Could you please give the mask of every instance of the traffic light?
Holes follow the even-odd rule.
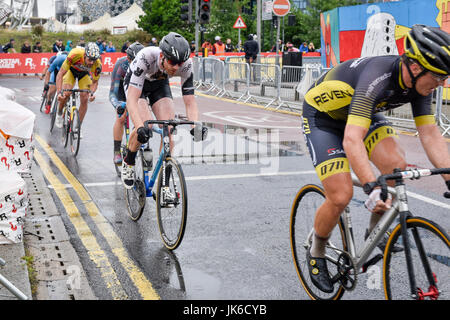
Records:
[[[192,1],[194,0],[181,0],[181,3],[189,3],[186,5],[182,5],[181,8],[181,20],[187,20],[187,21],[190,25],[193,21],[192,19],[192,15],[193,9],[192,11],[193,6]]]
[[[210,18],[211,6],[211,1],[209,0],[200,0],[199,15],[199,23],[201,24],[205,24],[209,23]]]

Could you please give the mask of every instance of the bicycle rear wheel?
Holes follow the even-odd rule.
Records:
[[[51,113],[50,128],[50,132],[52,132],[54,127],[55,122],[58,108],[59,105],[57,101],[57,97],[54,97],[53,102],[52,100],[50,115]]]
[[[187,194],[185,178],[180,165],[174,158],[166,158],[158,176],[156,199],[156,210],[159,229],[162,240],[167,249],[172,250],[176,249],[180,244],[184,235],[187,217]]]
[[[315,287],[310,277],[306,256],[306,254],[311,245],[312,233],[316,211],[321,206],[324,201],[325,197],[323,189],[316,185],[310,184],[302,187],[297,194],[292,207],[290,221],[290,238],[292,255],[297,274],[304,289],[310,298],[314,300],[336,300],[340,299],[345,291],[341,285],[336,284],[333,293],[325,293]],[[328,242],[340,250],[345,250],[347,246],[342,232],[337,232],[335,230]],[[327,247],[326,256],[327,254],[327,267],[330,272],[333,266],[331,262],[335,263],[338,259],[340,252]],[[343,230],[341,219],[338,225],[341,231]]]
[[[81,122],[78,109],[74,109],[73,113],[73,117],[70,123],[70,139],[71,151],[74,156],[77,156],[79,150],[81,137],[80,139],[81,131]]]
[[[141,216],[145,207],[146,201],[146,191],[144,179],[143,156],[142,149],[139,149],[136,155],[135,164],[135,183],[132,189],[125,189],[125,196],[129,215],[132,220],[137,221]]]
[[[407,228],[408,238],[411,249],[411,255],[417,288],[416,296],[432,300],[439,299],[447,300],[450,299],[450,243],[449,237],[445,231],[440,226],[429,220],[418,217],[407,218]],[[383,274],[384,282],[385,298],[390,300],[393,299],[412,299],[410,289],[410,285],[406,263],[405,251],[394,253],[392,249],[396,243],[403,247],[403,242],[401,228],[400,224],[395,227],[390,236],[385,250]],[[432,274],[431,279],[427,276],[422,258],[427,260]],[[422,245],[424,254],[421,259],[420,246]],[[433,277],[437,286],[432,285]],[[422,293],[428,293],[427,298]]]

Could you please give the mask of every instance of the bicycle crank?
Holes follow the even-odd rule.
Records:
[[[356,286],[357,282],[357,273],[355,267],[355,263],[352,258],[347,252],[343,251],[339,256],[337,262],[337,270],[338,274],[336,275],[337,279],[345,290],[349,291],[353,290]]]

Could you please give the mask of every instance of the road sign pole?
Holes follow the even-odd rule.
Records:
[[[279,49],[280,51],[279,45],[280,33],[280,16],[277,16],[277,29],[276,46],[276,65],[280,66],[279,55]]]
[[[242,49],[241,38],[241,30],[239,27],[238,32],[238,38],[239,52],[243,51],[242,50],[241,47]]]
[[[195,0],[195,43],[196,49],[195,56],[198,57],[198,52],[200,51],[199,40],[199,1]]]

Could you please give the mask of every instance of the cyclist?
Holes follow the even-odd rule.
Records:
[[[390,124],[380,112],[401,106],[406,103],[411,103],[412,111],[421,142],[429,159],[434,166],[440,168],[450,166],[450,158],[447,145],[436,124],[431,108],[432,93],[435,88],[443,85],[450,71],[450,35],[441,29],[415,24],[405,38],[405,53],[401,56],[383,56],[352,59],[336,66],[318,79],[305,95],[302,118],[304,135],[314,165],[325,190],[326,200],[318,209],[315,216],[313,237],[311,247],[307,254],[307,259],[312,282],[321,290],[328,293],[333,292],[333,286],[328,271],[325,258],[325,247],[341,213],[353,197],[353,188],[350,170],[350,166],[363,186],[363,190],[368,196],[366,207],[372,212],[366,234],[366,238],[384,213],[390,206],[392,199],[380,200],[380,188],[373,188],[376,177],[369,160],[384,174],[391,173],[395,168],[406,169],[406,163],[403,151],[398,142],[398,137]],[[449,189],[450,189],[450,175],[442,175]],[[386,244],[386,238],[379,244],[379,248],[384,248]]]
[[[131,189],[134,184],[134,169],[136,153],[141,144],[146,143],[152,134],[151,130],[143,125],[144,121],[149,120],[141,117],[138,111],[138,100],[143,97],[148,98],[153,112],[158,120],[174,119],[174,106],[168,78],[174,76],[180,76],[182,93],[188,119],[195,122],[198,118],[198,109],[194,94],[192,62],[189,58],[190,52],[189,44],[185,38],[175,32],[171,32],[160,41],[159,47],[150,46],[141,50],[131,64],[124,81],[124,86],[127,99],[127,109],[135,127],[130,136],[129,145],[126,156],[122,164],[122,181],[125,187]],[[207,133],[207,127],[202,127],[200,135],[193,127],[190,132],[196,140],[205,140]],[[172,145],[171,135],[169,141]]]
[[[45,85],[44,90],[48,90],[47,97],[47,104],[45,108],[45,113],[47,114],[50,112],[51,104],[53,98],[56,91],[55,81],[58,73],[68,54],[65,50],[64,52],[60,52],[55,56],[51,57],[49,60],[49,67],[46,69],[44,81]],[[53,59],[51,58],[56,57]]]
[[[144,46],[138,42],[135,42],[126,49],[127,56],[118,59],[111,75],[111,84],[109,96],[110,101],[117,113],[117,117],[113,127],[114,151],[114,156],[113,160],[116,166],[122,166],[122,156],[120,152],[121,141],[123,133],[123,127],[126,117],[121,116],[125,113],[126,103],[126,98],[123,86],[123,81],[130,64],[134,59],[136,55]],[[145,99],[139,99],[139,112],[141,112],[141,117],[147,118],[152,116]]]
[[[66,92],[62,93],[62,89],[72,89],[74,86],[77,79],[79,88],[90,90],[90,93],[86,92],[82,92],[80,95],[80,105],[79,112],[81,124],[86,114],[88,101],[92,102],[95,98],[94,94],[97,89],[102,67],[100,56],[100,51],[97,45],[90,41],[86,46],[86,48],[73,48],[70,52],[57,75],[56,84],[58,94],[58,113],[54,124],[59,128],[62,128],[63,119],[62,118],[62,109],[70,95],[70,92]],[[90,73],[92,73],[92,80],[90,74]]]

